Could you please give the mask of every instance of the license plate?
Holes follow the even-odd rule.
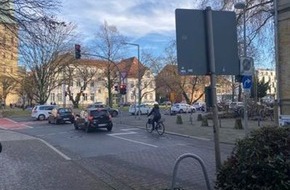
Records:
[[[62,120],[69,120],[69,118],[65,118]]]
[[[101,126],[106,126],[108,124],[99,124],[98,126],[103,127]]]

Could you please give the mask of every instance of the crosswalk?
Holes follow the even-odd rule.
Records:
[[[13,120],[6,118],[0,118],[0,129],[13,130],[15,130],[27,128],[34,128],[31,126],[29,126],[29,122],[17,122]]]

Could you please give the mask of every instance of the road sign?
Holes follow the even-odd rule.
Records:
[[[243,75],[249,75],[247,76],[253,75],[254,67],[253,59],[250,57],[241,57],[240,60],[240,74]]]
[[[177,54],[178,70],[181,75],[206,75],[210,73],[209,64],[209,54],[207,41],[208,41],[207,33],[206,10],[178,9],[176,9],[175,13],[176,17],[176,32]],[[220,75],[236,75],[240,74],[239,61],[237,45],[237,37],[236,16],[235,12],[225,11],[212,11],[213,44],[214,48],[215,68],[215,74]]]
[[[252,85],[252,76],[243,76],[242,81],[244,90],[245,89],[250,89]]]

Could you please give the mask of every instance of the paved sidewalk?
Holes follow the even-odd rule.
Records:
[[[176,119],[177,121],[177,115],[162,115],[162,117],[166,119],[164,123],[165,127],[165,132],[168,133],[185,136],[193,138],[200,138],[213,140],[213,120],[208,120],[209,126],[201,126],[202,121],[197,121],[198,113],[193,114],[179,114],[182,118],[183,124],[177,124]],[[236,119],[232,118],[230,119],[219,119],[219,139],[221,143],[229,143],[234,144],[237,140],[245,137],[245,129],[234,129]],[[122,118],[120,117],[114,118],[114,122],[121,123],[134,126],[135,127],[145,128],[145,126],[147,119],[147,115],[143,115],[139,116],[127,116],[130,118]],[[275,125],[274,121],[267,120],[265,121],[260,121],[248,119],[248,130],[250,131],[265,126],[273,126]],[[243,128],[245,125],[242,119]]]

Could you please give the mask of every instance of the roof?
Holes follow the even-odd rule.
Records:
[[[130,78],[138,78],[138,69],[140,72],[140,76],[143,76],[146,70],[148,70],[147,66],[146,68],[142,63],[140,63],[136,57],[132,57],[130,58],[121,60],[121,62],[117,65],[121,73],[125,73],[127,74],[123,77]]]

